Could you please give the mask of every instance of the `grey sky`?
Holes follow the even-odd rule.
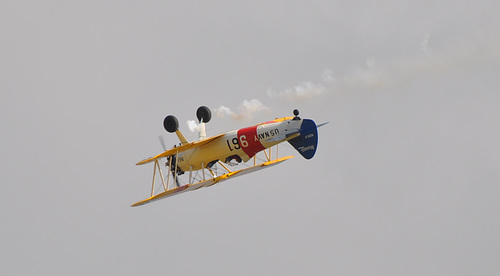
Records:
[[[129,275],[162,273],[208,275],[493,275],[500,273],[500,222],[497,214],[500,207],[499,83],[500,63],[500,4],[491,1],[213,1],[207,4],[187,1],[2,1],[0,8],[0,62],[1,182],[0,275]],[[168,144],[178,143],[177,138],[163,133],[162,120],[168,114],[176,115],[188,139],[196,139],[185,122],[195,119],[196,108],[203,104],[215,109],[222,106],[241,116],[214,116],[206,131],[213,135],[290,114],[295,107],[300,109],[302,117],[331,123],[319,130],[320,140],[317,155],[310,162],[298,156],[278,166],[217,185],[136,208],[129,205],[148,196],[153,168],[133,164],[162,150],[156,136],[164,134]],[[283,147],[283,154],[296,154],[292,149]],[[251,113],[249,103],[262,107]]]

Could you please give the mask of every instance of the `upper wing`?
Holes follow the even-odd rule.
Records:
[[[226,134],[220,134],[200,141],[197,141],[185,144],[180,146],[166,151],[153,157],[143,160],[137,163],[136,165],[140,165],[144,164],[149,163],[159,158],[170,156],[190,149],[204,145],[213,141],[225,135]]]

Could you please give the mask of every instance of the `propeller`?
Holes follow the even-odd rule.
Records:
[[[161,135],[158,137],[161,145],[164,151],[167,151],[166,145],[164,140],[163,135]]]
[[[168,169],[170,169],[172,173],[172,177],[175,181],[177,187],[180,187],[180,185],[179,181],[178,176],[175,169],[175,155],[172,155],[167,157],[167,161],[166,165],[171,164],[171,167]],[[170,162],[170,160],[172,157],[172,162]]]
[[[175,167],[175,155],[171,156],[168,156],[166,165],[167,167],[169,163],[170,165],[170,158],[174,158],[172,160],[171,168],[168,168],[171,170],[173,179],[174,179],[177,187],[180,187],[180,185],[178,177],[176,174]],[[158,137],[161,145],[164,151],[167,151],[166,145],[164,139],[162,135],[161,135]]]

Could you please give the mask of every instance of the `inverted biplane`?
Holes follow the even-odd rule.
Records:
[[[161,136],[160,140],[165,151],[153,157],[140,161],[137,165],[153,163],[153,179],[150,197],[131,205],[138,206],[160,199],[205,187],[208,187],[234,177],[242,175],[275,165],[294,157],[292,156],[279,157],[277,148],[280,143],[287,141],[306,159],[311,159],[315,154],[318,141],[317,128],[325,124],[316,125],[314,121],[300,118],[298,110],[294,110],[294,116],[280,118],[260,124],[206,138],[205,124],[211,120],[211,113],[209,108],[201,105],[196,112],[199,123],[199,140],[190,143],[180,131],[178,121],[175,116],[170,115],[165,118],[163,123],[166,130],[177,135],[180,141],[180,145],[167,150]],[[157,177],[161,178],[162,187],[159,187],[160,191],[155,191],[155,181]],[[187,183],[181,183],[179,175],[188,174]],[[228,168],[241,164],[246,164],[245,168],[234,170]],[[264,152],[264,160],[258,162],[257,154]],[[274,145],[276,158],[272,158],[271,149]],[[167,168],[166,177],[162,170],[163,166]],[[220,166],[222,172],[216,170]]]

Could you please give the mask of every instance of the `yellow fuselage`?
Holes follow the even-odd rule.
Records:
[[[248,161],[251,158],[257,153],[272,146],[296,137],[293,132],[300,128],[302,120],[291,117],[285,117],[268,122],[245,128],[228,132],[217,139],[198,147],[181,152],[177,156],[177,165],[180,170],[187,171],[199,170],[205,168],[211,163],[218,161],[227,162],[233,159],[244,162]]]

